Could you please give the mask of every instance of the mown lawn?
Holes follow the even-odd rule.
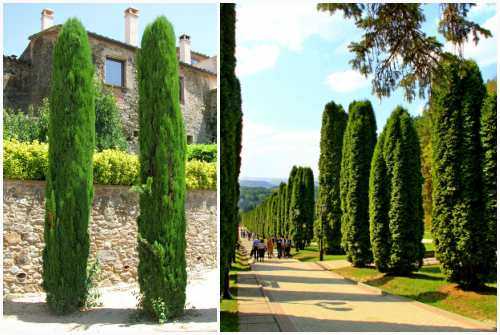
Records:
[[[311,245],[307,247],[303,250],[298,251],[297,253],[294,248],[291,253],[293,258],[303,262],[310,262],[319,261],[319,247],[315,244],[311,244]],[[346,259],[346,255],[330,255],[324,254],[324,259],[325,261],[330,260],[341,260]]]
[[[496,322],[496,304],[497,296],[496,283],[487,284],[485,288],[475,291],[465,291],[459,288],[456,284],[446,281],[438,265],[422,267],[419,271],[408,277],[385,275],[372,268],[355,268],[349,267],[333,270],[338,274],[356,281],[363,282],[369,285],[377,287],[388,293],[406,297],[412,299],[477,320]]]
[[[239,250],[236,255],[236,262],[232,264],[230,271],[230,289],[234,299],[221,299],[220,304],[220,330],[223,332],[239,332],[239,325],[237,303],[236,296],[237,298],[237,291],[236,282],[237,272],[244,271],[249,271],[250,267],[248,263],[249,258],[247,255],[243,255]]]

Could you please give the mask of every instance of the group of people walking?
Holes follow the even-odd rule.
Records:
[[[276,246],[277,256],[279,258],[291,257],[291,252],[292,242],[289,238],[281,237],[279,238],[275,237],[266,239],[268,240],[264,244],[264,239],[260,239],[256,238],[253,241],[251,254],[255,260],[260,262],[264,261],[265,255],[267,251],[268,258],[274,258],[274,250]]]

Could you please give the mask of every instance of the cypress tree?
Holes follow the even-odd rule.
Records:
[[[43,287],[47,294],[47,302],[51,310],[57,313],[69,313],[84,305],[86,299],[87,263],[89,251],[89,242],[88,227],[93,196],[93,187],[92,158],[95,141],[95,120],[93,78],[94,70],[87,33],[81,23],[77,19],[73,18],[66,21],[61,29],[54,47],[50,103],[49,134],[49,164],[47,176],[44,237],[45,245],[43,252]]]
[[[341,106],[331,102],[326,105],[323,113],[321,133],[319,168],[319,192],[317,208],[317,213],[319,213],[319,218],[317,230],[322,231],[323,238],[327,253],[332,254],[342,253],[341,242],[341,218],[342,214],[340,200],[340,173],[342,154],[343,136],[347,121],[347,115]]]
[[[398,106],[391,115],[378,141],[373,155],[370,178],[370,233],[372,249],[375,263],[379,271],[401,274],[408,274],[421,266],[425,249],[421,241],[423,236],[422,179],[420,168],[420,148],[417,133],[412,120],[407,111]]]
[[[229,290],[229,270],[234,253],[237,239],[239,187],[238,179],[241,161],[240,155],[241,149],[241,141],[242,119],[240,84],[235,75],[236,60],[235,55],[235,4],[223,3],[220,7],[220,44],[221,48],[220,113],[220,136],[225,139],[221,144],[220,156],[221,160],[220,167],[220,179],[221,183],[220,194],[222,200],[220,214],[220,239],[221,243],[220,258],[220,292],[227,298],[231,297]]]
[[[303,205],[305,226],[304,237],[304,245],[309,245],[314,236],[314,226],[315,204],[315,190],[314,177],[312,169],[307,166],[304,170],[303,180],[304,186],[304,198],[302,202]]]
[[[496,258],[497,234],[496,230],[497,220],[497,206],[496,202],[497,196],[497,185],[496,181],[497,163],[497,145],[496,147],[497,133],[497,94],[494,90],[484,101],[481,114],[481,129],[482,159],[482,174],[484,201],[485,202],[484,219],[488,226],[487,246],[486,257],[488,261],[487,266],[490,273],[495,277],[497,267]]]
[[[342,232],[342,247],[347,255],[347,259],[356,267],[364,266],[372,262],[372,254],[370,244],[368,191],[371,160],[376,140],[376,124],[373,110],[370,101],[353,101],[349,107],[349,116],[344,135],[343,143],[340,182],[342,218],[341,228]]]
[[[433,199],[432,231],[436,248],[436,255],[448,280],[456,282],[465,288],[477,287],[485,281],[485,276],[489,271],[490,260],[484,250],[489,248],[488,223],[483,218],[481,209],[483,205],[481,187],[481,168],[480,113],[485,90],[479,67],[472,61],[464,61],[448,54],[441,64],[443,75],[433,82],[431,103],[432,123],[433,162],[432,169]]]
[[[155,319],[159,319],[162,312],[168,319],[179,315],[184,311],[186,282],[185,237],[186,222],[185,215],[185,176],[186,140],[183,119],[179,104],[178,62],[176,55],[175,35],[172,24],[162,15],[144,30],[138,58],[139,110],[140,180],[144,188],[140,195],[140,213],[138,219],[138,250],[139,256],[138,275],[143,309]]]

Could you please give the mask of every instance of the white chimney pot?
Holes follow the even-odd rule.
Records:
[[[41,29],[42,31],[49,28],[53,26],[54,18],[54,12],[52,9],[46,8],[42,10],[41,15]]]
[[[179,39],[179,60],[184,63],[191,64],[191,47],[190,36],[186,35],[187,34],[182,34]]]
[[[124,11],[125,23],[125,43],[135,46],[138,46],[138,24],[139,10],[133,7],[129,7]]]

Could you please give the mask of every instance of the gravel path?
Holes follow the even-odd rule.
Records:
[[[339,331],[346,332],[396,332],[401,331],[424,332],[457,331],[493,331],[488,325],[411,300],[391,295],[381,295],[379,291],[352,282],[312,262],[300,262],[294,259],[266,259],[265,261],[252,264],[252,271],[238,272],[238,301],[238,308],[241,326],[250,331],[271,331],[276,328],[282,331],[294,331],[309,332],[316,331],[335,332]],[[344,262],[340,261],[338,266],[345,266]]]
[[[134,293],[138,292],[138,286],[132,285],[121,285],[101,289],[103,306],[88,311],[75,313],[67,316],[53,316],[46,307],[44,294],[29,294],[4,302],[3,309],[4,318],[0,325],[0,334],[4,335],[45,334],[53,335],[66,333],[89,334],[150,334],[163,333],[167,331],[214,331],[218,330],[217,321],[217,311],[219,287],[218,282],[218,271],[214,269],[207,269],[202,272],[190,273],[188,278],[186,312],[181,318],[163,325],[156,324],[142,320],[137,320],[136,300]]]

